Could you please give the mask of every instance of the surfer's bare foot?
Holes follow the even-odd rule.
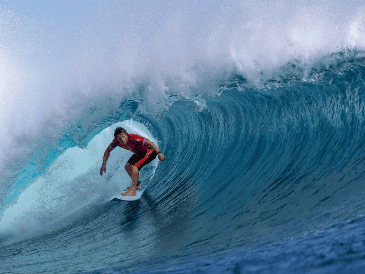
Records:
[[[136,196],[136,190],[135,189],[131,189],[126,192],[124,193],[121,193],[122,196]]]

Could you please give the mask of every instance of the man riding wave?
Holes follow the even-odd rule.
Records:
[[[159,161],[163,162],[165,160],[165,156],[160,152],[158,148],[153,142],[146,138],[136,134],[128,134],[126,130],[121,127],[117,127],[114,133],[114,137],[115,137],[105,151],[103,159],[103,163],[100,172],[101,176],[106,170],[106,163],[109,157],[111,151],[117,146],[131,151],[134,153],[125,166],[125,169],[132,180],[132,185],[130,189],[126,192],[120,194],[123,196],[136,196],[136,191],[138,186],[139,172],[141,168],[155,159],[158,154]]]

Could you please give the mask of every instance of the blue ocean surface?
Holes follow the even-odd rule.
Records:
[[[67,60],[43,76],[20,74],[33,95],[24,95],[28,101],[17,108],[10,107],[5,110],[15,116],[1,120],[4,133],[1,150],[0,209],[0,273],[294,273],[365,273],[365,30],[363,9],[353,3],[341,11],[354,16],[345,20],[330,7],[322,13],[304,4],[289,7],[294,17],[276,18],[288,12],[274,5],[274,14],[269,8],[245,3],[243,12],[247,11],[248,17],[239,17],[236,5],[232,22],[227,19],[233,12],[229,9],[224,10],[221,20],[205,23],[193,42],[188,22],[166,21],[167,26],[149,42],[131,39],[120,48],[113,44],[114,40],[98,49],[82,48],[66,57],[60,53],[46,57],[56,61],[61,56]],[[114,129],[121,125],[130,133],[143,135],[153,141],[167,158],[163,163],[156,159],[141,170],[141,179],[149,185],[140,200],[132,202],[111,202],[111,197],[124,191],[132,183],[123,167],[133,153],[118,147],[110,154],[105,175],[99,176],[104,152],[113,139]],[[71,27],[69,34],[86,38],[99,29]],[[4,93],[13,91],[21,97],[24,86],[4,84]],[[117,12],[103,10],[106,22],[110,14],[118,24]],[[328,36],[324,30],[329,30],[336,25],[338,36]],[[75,49],[68,35],[64,47]],[[25,25],[17,25],[20,31],[29,31]],[[327,15],[333,19],[330,24],[323,21]],[[10,53],[1,51],[6,61]],[[341,3],[336,3],[337,11],[342,9]],[[263,41],[271,42],[270,50]],[[8,30],[8,38],[16,34]],[[16,22],[11,15],[7,22]],[[256,17],[260,12],[267,17]]]

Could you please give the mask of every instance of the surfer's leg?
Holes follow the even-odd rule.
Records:
[[[129,176],[132,178],[132,165],[129,163],[128,162],[125,166],[125,169]]]
[[[134,154],[129,160],[125,166],[125,169],[132,180],[132,185],[130,189],[126,192],[121,194],[121,195],[126,196],[135,196],[137,188],[139,176],[139,170],[138,168],[134,166],[134,162],[139,158],[138,156]]]
[[[128,162],[125,166],[125,169],[128,174],[132,180],[132,168],[133,166],[129,163]],[[137,189],[141,189],[140,190],[142,189],[140,185],[141,182],[139,180],[137,184]],[[127,187],[127,189],[130,189],[130,187]]]
[[[129,160],[125,166],[125,168],[127,172],[132,179],[132,185],[130,189],[126,192],[121,194],[124,196],[131,196],[129,195],[135,196],[138,185],[139,174],[139,170],[145,165],[151,162],[155,158],[157,154],[156,153],[153,149],[148,149],[145,154],[134,154]]]
[[[136,196],[137,184],[138,184],[139,174],[139,169],[137,167],[133,166],[131,166],[131,171],[132,185],[130,189],[126,192],[121,194],[123,196]]]
[[[132,167],[132,177],[131,175],[132,181],[132,185],[131,190],[134,189],[132,190],[136,191],[138,183],[139,175],[139,169],[137,167],[133,166]]]

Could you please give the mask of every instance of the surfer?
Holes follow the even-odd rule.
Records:
[[[111,151],[117,146],[131,151],[134,153],[125,166],[125,169],[132,180],[132,185],[130,189],[126,192],[120,194],[123,196],[136,196],[136,191],[138,186],[139,172],[143,166],[149,163],[158,156],[159,159],[162,163],[165,159],[165,156],[163,154],[153,142],[148,139],[136,134],[128,134],[126,130],[121,127],[117,127],[114,133],[114,137],[115,137],[105,151],[103,159],[103,163],[100,172],[101,176],[106,170],[106,163],[109,157]]]

